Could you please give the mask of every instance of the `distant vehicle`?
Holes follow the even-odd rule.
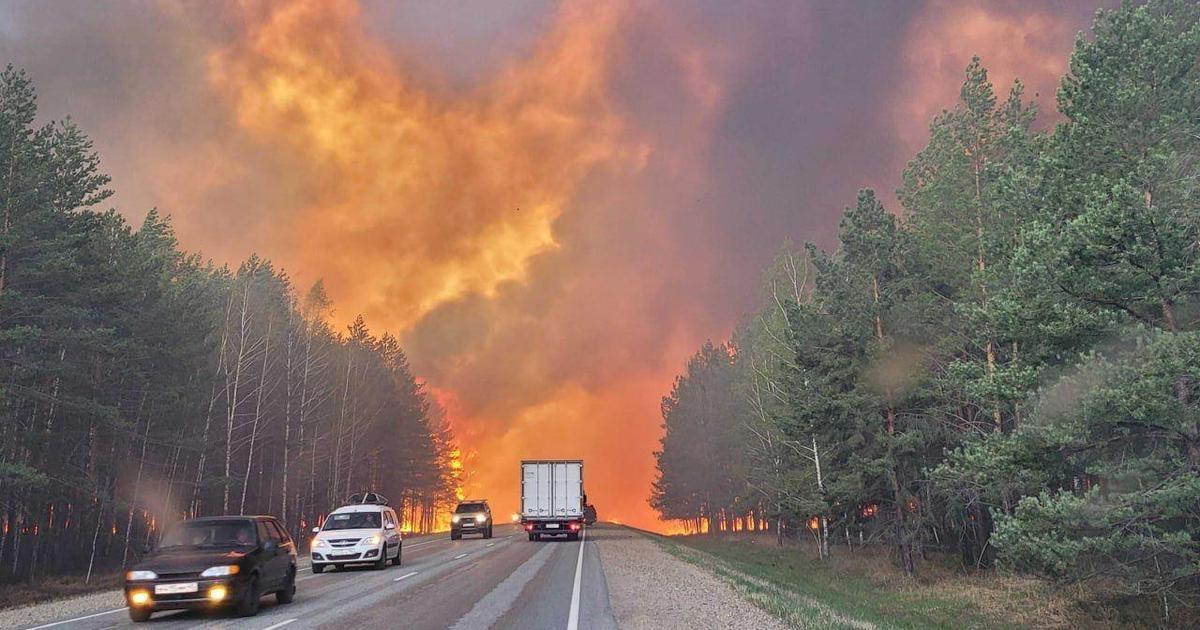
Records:
[[[493,522],[489,504],[484,499],[464,500],[458,504],[451,518],[451,531],[450,535],[452,540],[459,540],[463,534],[472,533],[479,533],[484,538],[491,538],[493,531]]]
[[[233,607],[240,616],[257,615],[262,595],[274,593],[279,604],[291,603],[295,594],[297,556],[293,541],[279,521],[271,516],[224,516],[193,519],[181,522],[168,530],[156,548],[143,560],[126,573],[124,593],[133,622],[147,621],[158,610],[205,609]]]
[[[584,523],[584,508],[586,497],[583,488],[583,462],[579,460],[529,460],[521,462],[521,522],[531,541],[539,540],[544,536],[565,534],[568,540],[577,540]]]
[[[591,504],[586,504],[584,507],[584,523],[589,526],[595,524],[597,519],[596,508]]]
[[[375,493],[354,494],[349,504],[338,508],[327,516],[322,527],[313,527],[314,536],[310,548],[312,573],[319,574],[329,567],[342,569],[349,564],[371,563],[376,569],[384,569],[389,561],[398,567],[402,561],[402,535],[399,528],[399,520],[394,510],[387,506],[387,499]]]

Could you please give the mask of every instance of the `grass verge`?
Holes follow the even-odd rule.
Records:
[[[19,607],[54,600],[121,588],[122,584],[121,572],[113,572],[94,576],[90,582],[86,582],[82,576],[64,576],[41,579],[32,584],[17,583],[0,585],[0,610]]]
[[[936,559],[922,566],[919,579],[906,578],[893,567],[885,550],[870,548],[851,552],[843,547],[830,563],[822,563],[812,551],[793,544],[781,548],[766,538],[737,535],[654,537],[668,553],[714,572],[734,587],[743,597],[795,628],[1063,628],[1067,627],[1120,628],[1096,609],[1087,614],[1068,594],[1033,580],[989,574],[969,574]]]

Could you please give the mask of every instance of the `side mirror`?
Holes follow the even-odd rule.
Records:
[[[385,525],[385,529],[389,530],[393,530],[396,529],[396,525],[393,523],[388,523]]]
[[[321,530],[322,529],[318,526],[319,527],[313,527],[311,530],[312,533],[315,534],[320,532]]]

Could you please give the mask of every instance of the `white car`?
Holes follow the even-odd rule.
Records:
[[[322,527],[314,528],[315,536],[310,545],[311,564],[313,573],[321,573],[330,566],[340,569],[349,564],[371,563],[377,569],[386,568],[387,562],[400,566],[402,554],[402,536],[396,514],[393,509],[384,505],[368,504],[342,506],[328,515]]]

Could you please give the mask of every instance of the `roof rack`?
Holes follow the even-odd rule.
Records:
[[[363,504],[388,505],[388,499],[377,493],[368,491],[367,492],[357,493],[350,496],[349,501],[350,504]]]

